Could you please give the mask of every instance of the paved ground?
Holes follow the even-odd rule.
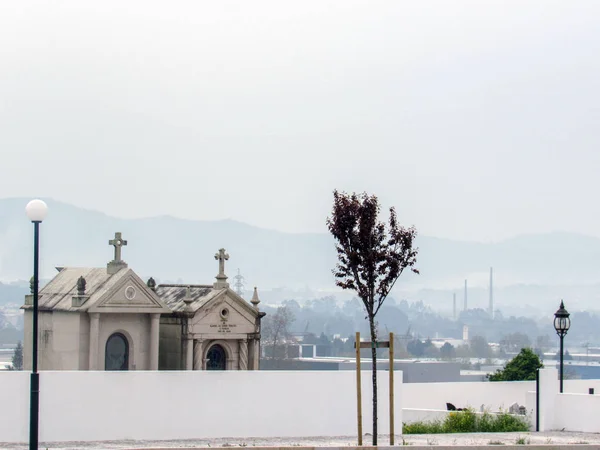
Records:
[[[358,445],[355,437],[315,437],[313,438],[234,438],[160,441],[124,441],[92,442],[40,443],[40,448],[59,450],[132,449],[200,448],[259,447],[350,447]],[[551,448],[555,445],[588,444],[587,448],[595,448],[600,449],[600,434],[563,432],[546,432],[542,433],[487,433],[428,435],[413,435],[397,436],[395,445],[428,446],[454,446],[459,447],[483,445],[512,445],[516,444],[547,445]],[[28,448],[26,444],[0,443],[0,449],[24,449]],[[379,445],[389,445],[389,436],[382,436],[379,440]],[[364,445],[371,445],[371,436],[364,436]]]

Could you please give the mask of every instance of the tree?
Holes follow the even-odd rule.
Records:
[[[487,341],[484,337],[480,336],[473,336],[470,341],[470,347],[472,356],[479,358],[487,358],[491,355],[491,351],[489,345]]]
[[[565,350],[564,354],[563,355],[563,360],[572,360],[573,358],[571,354],[570,354],[568,350]],[[558,361],[559,359],[560,361],[560,351],[555,354],[554,359]]]
[[[440,349],[441,358],[445,360],[450,360],[456,357],[456,352],[454,346],[448,342],[445,342],[441,348]]]
[[[516,356],[507,363],[502,370],[497,370],[494,374],[488,375],[489,381],[512,381],[535,380],[537,370],[544,367],[538,356],[529,348],[523,348],[517,356]]]
[[[12,359],[12,365],[10,369],[11,370],[16,370],[20,371],[23,370],[23,349],[21,341],[19,341],[15,349]]]
[[[413,356],[418,358],[424,356],[426,348],[426,345],[419,339],[416,339],[409,341],[407,345],[407,351]]]
[[[507,351],[519,351],[523,348],[527,348],[531,347],[531,343],[529,338],[526,334],[518,332],[514,332],[507,335],[500,341],[500,345]]]
[[[440,349],[437,348],[429,338],[425,343],[425,357],[438,359],[440,356]]]
[[[266,342],[270,342],[272,345],[272,351],[271,356],[274,360],[280,356],[284,356],[284,352],[280,355],[278,352],[281,340],[282,342],[289,338],[289,327],[295,320],[294,315],[289,307],[284,305],[277,308],[275,313],[267,316],[263,321],[261,329],[261,333]]]
[[[416,235],[415,227],[405,228],[398,224],[395,209],[390,207],[388,224],[379,221],[380,206],[377,196],[366,194],[348,194],[335,190],[331,217],[327,219],[327,226],[335,240],[338,257],[338,262],[333,272],[336,279],[336,285],[345,290],[353,290],[362,302],[366,312],[370,330],[371,342],[377,343],[377,326],[375,320],[377,314],[394,285],[405,269],[418,273],[414,267],[418,251],[413,245]],[[377,353],[375,344],[371,347],[373,395],[373,446],[377,445],[377,369],[376,365]]]

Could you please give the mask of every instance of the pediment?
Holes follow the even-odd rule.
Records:
[[[144,282],[130,269],[128,274],[127,274],[99,298],[97,302],[89,308],[88,312],[109,313],[148,313],[152,314],[159,313],[169,313],[170,311],[154,292],[148,288]]]
[[[222,293],[196,311],[192,324],[193,333],[213,333],[217,332],[226,334],[231,333],[237,334],[242,333],[254,333],[256,330],[256,320],[257,314],[255,310],[242,299],[231,291],[227,290]]]

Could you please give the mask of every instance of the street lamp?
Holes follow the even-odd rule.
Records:
[[[38,299],[39,277],[39,226],[46,216],[48,209],[46,203],[41,200],[36,199],[29,202],[26,207],[26,213],[28,218],[34,225],[34,264],[33,287],[33,325],[32,348],[32,370],[30,382],[30,425],[29,450],[38,450],[39,402],[39,376],[37,368],[38,364]]]
[[[567,333],[570,327],[570,321],[569,317],[570,315],[566,309],[565,309],[563,301],[561,300],[560,308],[556,312],[554,316],[554,327],[560,339],[560,393],[563,393],[563,343],[564,337]]]

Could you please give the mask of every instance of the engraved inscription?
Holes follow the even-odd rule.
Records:
[[[231,333],[233,328],[237,327],[237,325],[235,324],[231,324],[223,322],[224,323],[216,324],[211,324],[210,327],[211,329],[215,329],[216,327],[216,331],[220,333]]]

